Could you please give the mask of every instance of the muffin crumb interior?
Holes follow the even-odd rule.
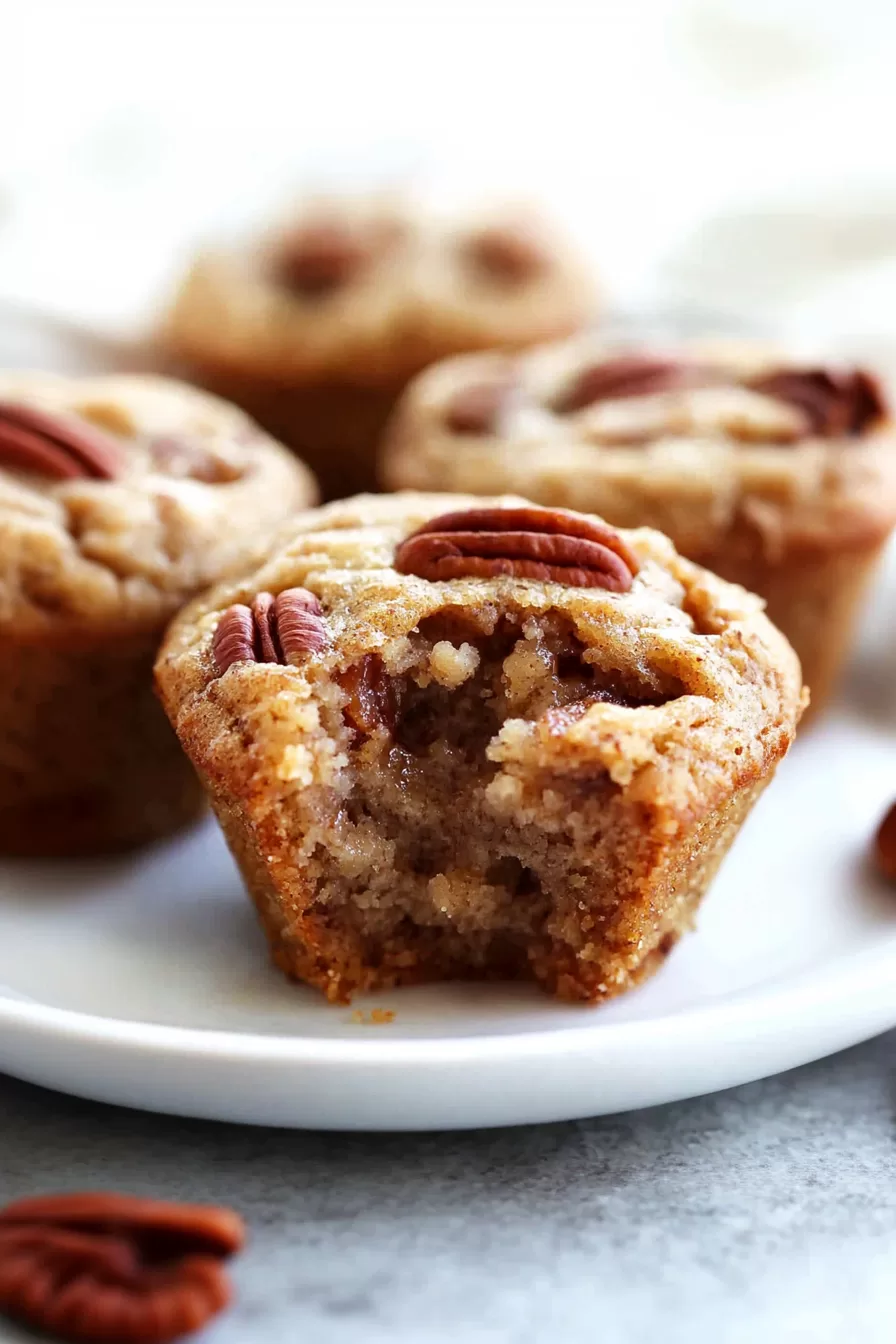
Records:
[[[429,944],[437,937],[443,974],[521,974],[534,951],[565,939],[580,942],[581,920],[577,894],[593,903],[605,884],[608,905],[617,901],[619,875],[613,872],[621,825],[641,825],[605,771],[552,773],[536,767],[508,777],[496,757],[498,736],[509,721],[541,722],[547,732],[559,734],[599,702],[628,707],[662,704],[685,690],[673,677],[641,677],[630,669],[603,669],[560,613],[486,609],[480,612],[443,610],[424,619],[416,631],[381,654],[368,654],[344,670],[321,703],[321,731],[327,738],[320,785],[302,793],[305,872],[314,889],[317,914],[364,946],[364,961],[380,961],[391,939]]]

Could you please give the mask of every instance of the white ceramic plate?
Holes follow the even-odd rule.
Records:
[[[699,931],[678,947],[658,976],[637,992],[600,1009],[565,1007],[524,989],[465,986],[403,991],[338,1009],[281,979],[267,964],[266,948],[213,823],[136,861],[72,865],[0,864],[0,1068],[38,1083],[94,1098],[174,1113],[258,1123],[333,1128],[448,1128],[564,1119],[650,1105],[730,1086],[819,1057],[896,1024],[896,896],[876,884],[865,863],[869,833],[896,788],[896,552],[874,603],[856,672],[837,711],[798,744],[742,833],[701,913]],[[0,307],[0,362],[92,371],[135,354],[66,324]]]
[[[320,1128],[421,1129],[522,1123],[587,1116],[666,1102],[744,1082],[817,1058],[896,1025],[896,895],[876,881],[866,862],[869,834],[896,787],[896,640],[892,633],[896,591],[896,553],[872,609],[862,652],[839,708],[797,745],[744,829],[701,913],[699,930],[679,946],[659,974],[640,990],[599,1009],[563,1006],[520,988],[454,986],[394,992],[343,1009],[285,981],[268,964],[265,945],[213,823],[138,860],[56,866],[20,863],[0,865],[0,1067],[23,1078],[88,1097],[157,1110],[225,1120]],[[388,1022],[370,1017],[376,1009],[395,1014]]]

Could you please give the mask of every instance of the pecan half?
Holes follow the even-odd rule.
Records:
[[[465,256],[486,276],[501,283],[516,284],[531,279],[545,270],[549,259],[542,241],[532,229],[522,224],[486,226],[465,239],[462,245]]]
[[[553,409],[560,414],[572,414],[600,401],[643,396],[693,386],[706,378],[705,372],[683,361],[638,355],[625,355],[587,366],[581,370],[553,404]]]
[[[881,875],[889,881],[896,883],[896,803],[893,803],[885,814],[879,826],[875,837],[874,852],[876,865]]]
[[[275,278],[286,288],[305,297],[322,297],[347,284],[368,262],[372,253],[371,239],[335,217],[301,225],[282,240],[274,262]]]
[[[215,631],[212,642],[212,653],[219,676],[237,662],[258,662],[288,664],[291,659],[320,651],[329,640],[318,599],[306,589],[297,587],[286,590],[275,597],[269,592],[259,592],[250,606],[235,604],[225,611]]]
[[[508,406],[516,387],[515,381],[508,377],[487,382],[472,383],[458,388],[450,398],[444,412],[445,423],[452,432],[460,434],[481,435],[492,433],[497,430],[501,416]]]
[[[121,472],[123,457],[118,444],[103,432],[72,416],[59,416],[13,402],[0,402],[0,465],[57,479],[93,478],[111,480]]]
[[[619,535],[603,523],[580,516],[531,506],[514,508],[478,508],[437,516],[402,542],[396,550],[395,569],[433,581],[469,577],[492,577],[500,575],[561,583],[578,587],[597,587],[621,593],[628,591],[639,566],[636,558]]]
[[[202,1327],[231,1301],[231,1286],[221,1262],[242,1248],[244,1227],[237,1215],[224,1208],[170,1204],[107,1193],[90,1193],[23,1200],[0,1212],[0,1310],[38,1330],[81,1344],[164,1344]]]
[[[367,737],[380,727],[394,733],[398,712],[397,696],[394,685],[386,672],[380,657],[374,654],[368,654],[342,672],[337,678],[340,685],[348,696],[345,715],[352,727]]]
[[[808,432],[819,437],[859,436],[887,417],[888,410],[883,391],[875,378],[862,370],[842,371],[818,368],[802,370],[778,370],[752,379],[747,385],[752,390],[785,402],[797,408],[805,416]]]

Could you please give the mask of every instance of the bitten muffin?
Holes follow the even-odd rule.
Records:
[[[519,210],[451,220],[394,202],[327,199],[312,201],[254,247],[201,254],[184,280],[163,328],[162,341],[193,378],[241,405],[276,436],[294,447],[318,474],[328,498],[374,487],[375,445],[396,398],[411,377],[433,361],[458,352],[496,347],[514,349],[573,333],[590,314],[594,297],[588,273],[568,245],[534,214]]]
[[[165,835],[194,817],[203,803],[201,790],[153,693],[152,666],[161,636],[170,618],[187,599],[232,570],[257,562],[278,523],[316,497],[313,479],[302,465],[234,408],[186,386],[148,376],[72,378],[36,373],[0,373],[0,853],[38,856],[92,854],[122,849]]]
[[[865,591],[896,518],[896,441],[890,411],[876,379],[863,371],[798,365],[768,347],[715,342],[664,350],[605,345],[592,339],[548,347],[513,359],[492,355],[445,361],[412,384],[387,433],[382,475],[392,488],[464,490],[485,494],[514,489],[543,504],[597,511],[617,526],[651,525],[669,535],[679,552],[765,598],[769,615],[798,651],[815,712],[830,695],[850,647]]]
[[[666,538],[647,528],[618,534],[594,516],[538,508],[518,499],[409,495],[359,498],[308,513],[285,547],[249,577],[219,586],[182,612],[169,633],[156,668],[162,701],[204,783],[282,969],[341,1002],[357,991],[452,978],[532,980],[562,998],[596,1001],[623,991],[658,967],[683,931],[742,822],[793,739],[803,702],[798,660],[752,596],[680,558]]]

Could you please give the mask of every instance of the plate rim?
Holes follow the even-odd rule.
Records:
[[[859,1001],[892,998],[892,1027],[896,1027],[896,931],[876,945],[858,948],[850,953],[692,1007],[628,1021],[537,1028],[515,1032],[485,1032],[452,1037],[412,1036],[393,1041],[370,1034],[356,1040],[333,1036],[290,1035],[184,1026],[112,1017],[2,996],[0,987],[0,1027],[39,1037],[78,1039],[85,1045],[112,1050],[124,1048],[184,1059],[192,1058],[361,1067],[438,1065],[493,1060],[509,1061],[592,1053],[602,1046],[617,1048],[657,1042],[657,1038],[704,1041],[707,1046],[741,1026],[771,1023],[780,1029],[789,1011],[828,1007],[857,990]],[[599,1013],[599,1007],[582,1006],[582,1011]]]

